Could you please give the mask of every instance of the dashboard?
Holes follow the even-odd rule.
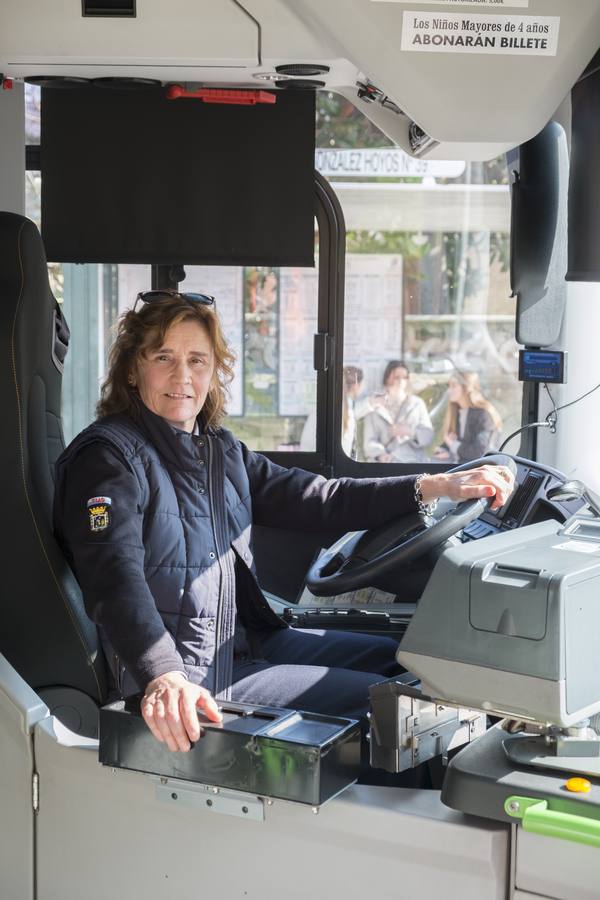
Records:
[[[321,608],[301,605],[283,610],[283,617],[292,627],[311,628],[332,628],[390,635],[400,640],[409,623],[419,598],[422,594],[439,554],[445,550],[446,543],[399,573],[391,573],[379,580],[375,588],[386,593],[394,602],[384,600],[381,604],[365,605],[363,591],[355,591],[355,597],[332,598]],[[564,523],[584,505],[583,500],[561,501],[549,499],[548,494],[552,488],[563,485],[567,479],[562,473],[538,462],[518,457],[511,457],[516,465],[516,487],[507,504],[498,511],[486,511],[449,540],[465,542],[476,540],[495,534],[552,519]],[[402,589],[394,597],[400,583]],[[342,607],[336,604],[343,600]],[[497,462],[491,457],[490,463]]]
[[[466,527],[459,536],[463,542],[480,539],[490,535],[551,519],[564,522],[582,507],[583,500],[566,501],[549,500],[548,493],[552,488],[565,483],[565,476],[556,470],[540,463],[513,456],[517,469],[515,489],[508,503],[501,509],[493,512],[488,510]]]

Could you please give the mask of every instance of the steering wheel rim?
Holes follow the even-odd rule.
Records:
[[[407,565],[443,543],[478,517],[491,505],[492,498],[477,498],[460,502],[437,521],[426,515],[420,515],[424,528],[415,534],[413,528],[406,539],[370,559],[357,564],[353,553],[357,547],[374,529],[346,534],[323,553],[311,566],[306,578],[306,587],[317,596],[327,596],[354,590],[372,585],[374,580],[388,573],[391,568]],[[516,473],[516,467],[512,458],[504,454],[492,454],[453,468],[447,472],[465,471],[483,465],[505,465]],[[385,526],[386,531],[397,528],[399,519],[395,519]]]

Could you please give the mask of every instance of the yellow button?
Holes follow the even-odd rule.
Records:
[[[591,783],[587,779],[580,777],[572,777],[566,781],[565,786],[568,791],[576,793],[588,793],[591,789]]]

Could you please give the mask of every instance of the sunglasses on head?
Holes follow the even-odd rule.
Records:
[[[213,296],[206,294],[189,292],[191,293],[166,290],[151,290],[138,292],[133,309],[135,311],[139,300],[143,303],[149,304],[174,298],[178,298],[208,306],[213,306],[215,301]]]

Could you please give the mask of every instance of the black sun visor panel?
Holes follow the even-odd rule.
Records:
[[[121,90],[106,91],[92,85],[68,91],[42,90],[41,164],[42,168],[42,232],[49,260],[63,262],[100,262],[162,264],[285,265],[312,266],[314,262],[314,168],[315,92],[277,92],[275,104],[248,106],[206,104],[195,99],[166,100],[162,87],[141,92]]]
[[[567,281],[600,282],[600,254],[598,250],[598,234],[600,230],[600,179],[598,174],[600,154],[600,71],[594,70],[574,86],[572,93],[572,128],[571,161],[569,186],[568,227],[568,271],[566,277]]]

